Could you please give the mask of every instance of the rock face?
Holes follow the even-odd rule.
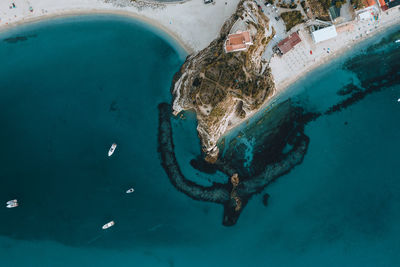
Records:
[[[271,37],[267,34],[269,20],[259,9],[253,1],[242,0],[238,5],[237,11],[226,21],[221,30],[220,36],[216,39],[205,49],[188,57],[179,72],[175,74],[171,90],[173,94],[173,114],[175,115],[184,110],[194,110],[197,115],[198,125],[197,129],[207,161],[213,162],[217,159],[219,151],[216,145],[219,138],[231,127],[235,126],[245,119],[247,114],[259,108],[274,91],[274,83],[267,64],[262,59],[262,55]],[[245,51],[226,53],[224,49],[224,45],[228,35],[241,31],[249,31],[253,44]]]

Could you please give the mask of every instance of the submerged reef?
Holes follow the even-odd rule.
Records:
[[[15,43],[27,41],[30,38],[34,38],[38,36],[35,34],[31,35],[23,36],[10,37],[2,40],[5,42],[8,43]]]
[[[290,99],[270,107],[256,120],[252,122],[230,140],[224,138],[215,144],[221,155],[212,161],[206,159],[210,151],[204,148],[204,142],[208,135],[203,135],[199,132],[203,147],[203,154],[190,161],[192,167],[204,173],[214,174],[220,171],[226,175],[226,183],[213,183],[209,186],[198,185],[183,175],[175,157],[171,121],[171,105],[164,103],[159,105],[159,119],[158,146],[162,164],[171,182],[177,189],[193,199],[217,203],[224,205],[223,225],[228,226],[234,225],[251,197],[263,191],[265,187],[279,177],[287,173],[297,165],[301,163],[307,151],[310,138],[304,134],[305,125],[321,116],[327,116],[343,110],[363,99],[368,95],[400,84],[400,51],[394,41],[400,33],[396,33],[369,47],[366,51],[350,58],[343,64],[342,68],[355,74],[358,81],[349,83],[341,88],[336,92],[341,99],[325,110],[314,112],[309,111],[309,103],[295,103]],[[270,196],[264,193],[263,204],[267,206]],[[199,80],[194,79],[193,87],[197,87]],[[240,110],[244,110],[243,103],[239,103]],[[370,65],[378,65],[380,68],[371,68]],[[177,100],[176,94],[174,98],[174,106]]]
[[[159,104],[159,117],[158,150],[161,156],[161,162],[171,182],[177,189],[193,199],[223,204],[224,208],[223,225],[228,226],[234,225],[239,217],[242,210],[253,195],[259,193],[270,183],[280,176],[287,173],[295,166],[301,163],[307,150],[309,139],[303,133],[305,117],[301,109],[294,108],[288,100],[274,109],[274,114],[283,112],[283,116],[274,116],[269,119],[272,123],[265,123],[265,136],[258,138],[262,144],[253,161],[251,168],[245,168],[242,162],[242,151],[235,148],[235,144],[230,145],[226,154],[214,164],[215,168],[223,172],[229,177],[226,183],[214,183],[210,186],[198,185],[183,175],[178,164],[175,156],[171,120],[171,106],[165,103]],[[284,151],[288,143],[290,148]]]
[[[381,40],[382,41],[369,47],[365,52],[351,58],[344,63],[343,68],[354,73],[360,82],[359,86],[355,85],[352,83],[345,86],[337,93],[340,95],[345,95],[347,97],[329,108],[325,113],[327,115],[340,111],[356,103],[364,98],[369,94],[381,91],[389,87],[400,84],[399,73],[400,75],[400,52],[394,41],[400,34],[396,32],[392,35]],[[379,68],[371,68],[372,65],[379,66]]]

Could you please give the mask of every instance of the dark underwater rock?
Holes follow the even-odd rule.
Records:
[[[350,83],[346,85],[341,88],[337,93],[338,95],[343,96],[348,95],[354,92],[360,91],[363,90],[354,84],[352,83]]]
[[[26,41],[30,38],[34,37],[38,37],[37,36],[35,33],[34,35],[20,36],[12,37],[4,39],[3,40],[4,42],[11,43],[16,43]]]
[[[267,192],[265,195],[264,193],[263,200],[263,205],[266,206],[268,205],[268,200],[270,197],[270,196]]]
[[[215,174],[218,169],[215,165],[208,162],[204,160],[204,157],[200,156],[199,156],[196,158],[191,160],[190,163],[192,167],[202,172],[209,174]]]
[[[236,166],[238,158],[234,153],[229,153],[231,158],[224,157],[224,162],[220,161],[213,166],[218,169],[229,177],[235,176],[237,179],[232,180],[228,178],[226,183],[214,183],[210,186],[205,186],[199,185],[188,179],[183,175],[181,171],[175,156],[172,132],[171,117],[171,108],[169,104],[163,103],[158,106],[159,112],[158,150],[161,157],[161,163],[171,182],[177,189],[193,199],[203,201],[218,203],[224,205],[223,221],[223,225],[228,226],[234,225],[251,197],[255,194],[260,193],[266,186],[277,178],[287,173],[295,166],[301,163],[307,150],[309,139],[302,132],[292,133],[292,131],[302,130],[304,125],[299,127],[299,123],[293,123],[291,130],[285,128],[285,132],[290,133],[285,136],[279,134],[280,124],[272,124],[270,132],[278,131],[273,136],[289,140],[292,144],[291,150],[286,153],[276,151],[280,158],[276,160],[269,160],[267,165],[257,166],[258,170],[256,175],[252,175],[248,172],[241,170],[244,175],[238,174]],[[273,144],[274,140],[268,138],[264,140]],[[269,149],[271,145],[265,144],[264,148]],[[301,120],[302,116],[297,116],[297,119]],[[281,109],[287,111],[292,109]],[[227,149],[234,149],[233,146]]]

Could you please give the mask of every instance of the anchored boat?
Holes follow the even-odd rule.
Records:
[[[131,188],[127,190],[126,193],[129,193],[127,194],[132,193],[134,192],[134,188]]]
[[[13,199],[15,200],[10,200],[6,202],[6,205],[10,205],[11,204],[19,202],[16,200],[18,199]]]
[[[106,224],[102,226],[103,231],[104,230],[109,228],[113,226],[115,223],[114,221],[111,221]]]
[[[110,148],[108,152],[108,156],[110,157],[114,153],[117,146],[117,144],[115,143],[113,143]]]
[[[10,204],[9,205],[8,203],[6,207],[9,208],[13,208],[18,207],[18,203],[16,202]]]

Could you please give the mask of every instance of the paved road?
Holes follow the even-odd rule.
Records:
[[[275,46],[282,40],[287,37],[286,29],[285,25],[283,21],[280,17],[280,13],[279,8],[275,8],[273,5],[266,6],[263,1],[258,0],[254,1],[263,8],[264,13],[270,20],[268,32],[271,34],[272,32],[272,26],[275,30],[275,35],[271,41],[269,43],[264,53],[263,58],[264,59],[268,61],[269,61],[273,54],[272,48]],[[274,19],[278,17],[278,20]]]
[[[340,10],[340,15],[346,22],[349,21],[353,20],[353,16],[351,12],[351,10],[350,1],[346,1],[346,3],[342,5],[342,6]]]

